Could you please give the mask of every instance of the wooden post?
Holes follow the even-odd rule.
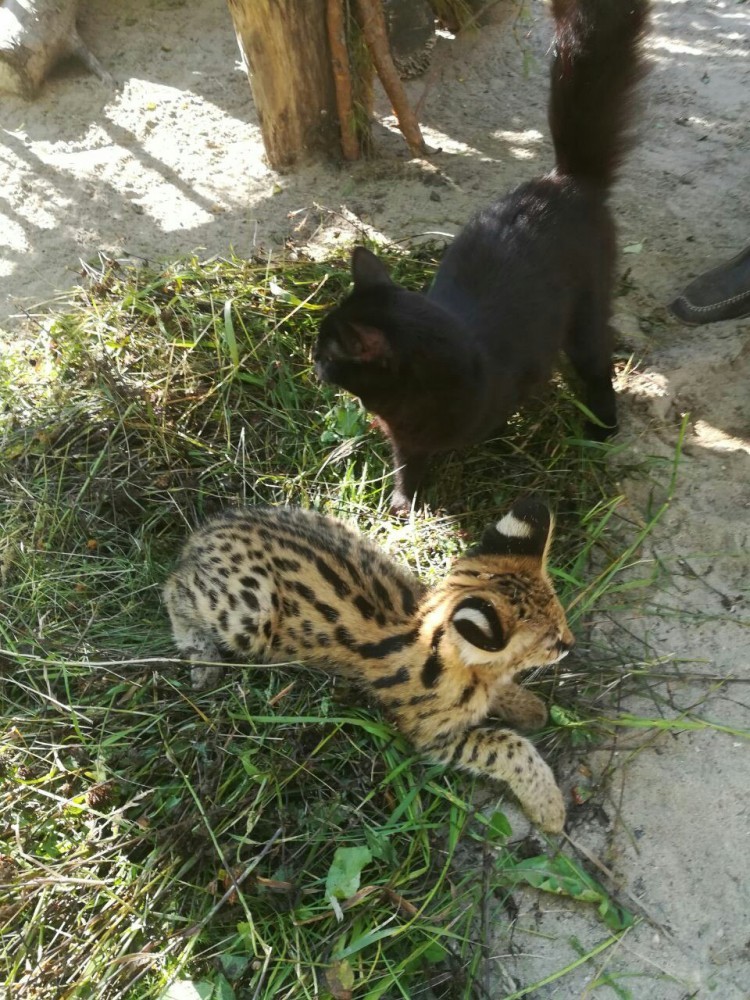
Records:
[[[330,49],[327,34],[326,0],[227,0],[260,122],[268,162],[274,169],[285,170],[320,155],[341,157],[336,99]]]

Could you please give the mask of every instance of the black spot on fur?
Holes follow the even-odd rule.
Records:
[[[300,597],[309,602],[314,604],[315,598],[313,590],[301,581],[298,580],[293,583],[294,588]]]
[[[369,600],[362,595],[358,595],[353,602],[355,606],[365,620],[371,620],[375,614],[375,607]]]
[[[404,585],[400,585],[403,613],[410,617],[414,612],[416,608],[416,604],[414,594],[409,588]]]
[[[252,610],[259,610],[259,604],[257,596],[251,591],[246,589],[241,591],[240,595],[247,606]]]
[[[332,623],[338,621],[340,616],[338,609],[322,601],[315,601],[313,605],[315,609],[319,612],[324,619]]]
[[[451,756],[451,761],[454,762],[460,760],[470,735],[471,735],[471,731],[467,731],[455,746]]]
[[[478,686],[478,682],[475,678],[470,684],[466,685],[457,703],[459,707],[466,705],[468,701],[472,698]]]
[[[439,680],[444,668],[444,666],[437,651],[433,651],[425,661],[422,667],[420,676],[423,685],[427,688],[431,688],[435,687]]]
[[[298,560],[288,559],[284,557],[274,556],[271,560],[272,565],[282,573],[289,572],[297,572],[300,568],[300,564]]]
[[[379,604],[388,611],[392,611],[393,607],[391,599],[387,589],[376,576],[372,581],[373,589],[377,597]]]
[[[356,644],[356,640],[350,631],[344,626],[339,625],[335,630],[334,635],[337,642],[346,648],[351,650],[355,648]]]
[[[381,659],[400,651],[413,644],[417,637],[416,629],[408,632],[391,635],[377,642],[365,643],[360,644],[358,648],[359,655],[366,659]]]
[[[393,673],[378,678],[372,682],[372,687],[377,689],[388,688],[408,681],[410,676],[408,669],[404,665]]]
[[[349,595],[351,587],[346,583],[324,559],[319,556],[315,560],[316,566],[320,574],[333,588],[339,598],[343,598]]]

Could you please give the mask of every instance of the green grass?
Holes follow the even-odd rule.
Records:
[[[536,840],[511,847],[508,822],[495,804],[482,811],[470,780],[419,760],[385,720],[343,685],[306,669],[237,668],[218,693],[194,693],[171,644],[159,591],[190,528],[225,504],[264,502],[307,505],[351,520],[427,580],[440,576],[464,545],[524,491],[547,495],[558,516],[553,571],[580,642],[579,653],[536,682],[555,706],[551,728],[540,742],[550,755],[590,743],[601,725],[600,696],[612,679],[623,680],[616,652],[604,666],[587,648],[586,621],[595,606],[627,599],[640,542],[658,516],[673,470],[648,464],[659,500],[644,520],[629,517],[607,468],[615,448],[580,441],[581,410],[564,380],[549,399],[512,420],[503,439],[435,462],[425,495],[429,510],[405,524],[387,516],[391,483],[388,450],[354,400],[315,382],[309,357],[320,316],[349,284],[346,262],[214,260],[135,270],[112,264],[91,270],[89,286],[65,309],[3,348],[0,375],[0,708],[0,967],[11,995],[27,998],[159,998],[174,979],[192,979],[200,996],[255,998],[485,997],[489,939],[511,887],[524,881],[604,907],[607,939],[628,924],[576,862],[543,873],[545,847]],[[367,848],[357,890],[332,905],[325,886],[338,848]],[[435,266],[431,250],[391,258],[397,279],[422,288]],[[533,878],[513,865],[536,855]]]

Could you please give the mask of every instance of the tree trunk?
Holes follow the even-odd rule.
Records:
[[[320,155],[340,157],[341,152],[331,55],[327,36],[326,0],[227,0],[260,122],[265,149],[270,165],[277,170],[287,170],[300,163]]]
[[[79,57],[91,72],[107,83],[112,84],[112,79],[84,44],[76,29],[76,12],[77,0],[0,0],[0,92],[15,93],[27,98],[34,97],[47,74],[60,59],[71,56]]]

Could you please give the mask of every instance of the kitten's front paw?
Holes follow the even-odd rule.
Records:
[[[526,731],[535,731],[544,727],[548,719],[548,711],[544,702],[531,692],[513,683],[502,686],[496,691],[490,711],[519,729]]]
[[[541,797],[533,802],[527,801],[523,803],[526,812],[530,820],[543,831],[552,834],[557,834],[562,832],[565,823],[566,813],[563,796],[556,784],[550,787],[545,788]]]
[[[224,669],[222,666],[214,665],[193,665],[191,668],[191,685],[194,690],[202,690],[218,686],[222,680]]]

